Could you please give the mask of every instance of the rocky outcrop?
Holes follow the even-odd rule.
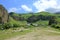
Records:
[[[7,23],[8,19],[8,13],[6,9],[5,10],[4,6],[0,5],[0,24],[5,23]]]

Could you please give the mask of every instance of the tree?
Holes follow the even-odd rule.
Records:
[[[56,17],[54,15],[51,19],[50,17],[49,24],[49,25],[56,24],[57,24],[56,19],[55,21]]]

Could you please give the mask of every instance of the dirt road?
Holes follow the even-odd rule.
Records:
[[[48,30],[47,30],[43,29],[45,30],[41,29],[37,28],[39,29],[34,29],[33,32],[31,32],[25,35],[19,36],[9,39],[6,40],[60,40],[60,32],[57,32],[53,30],[54,31]]]

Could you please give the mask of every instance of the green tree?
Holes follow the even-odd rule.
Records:
[[[50,17],[49,24],[49,25],[56,24],[57,24],[56,19],[56,17],[54,15],[51,19]]]

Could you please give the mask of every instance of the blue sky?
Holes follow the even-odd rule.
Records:
[[[60,11],[60,0],[0,0],[0,4],[2,4],[8,11],[9,12],[15,12],[20,13],[31,12],[35,12],[48,11],[52,12],[51,10],[55,11],[53,12],[59,11]],[[57,10],[52,10],[55,9]]]

